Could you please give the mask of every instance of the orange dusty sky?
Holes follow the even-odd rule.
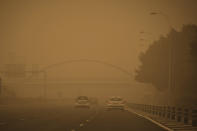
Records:
[[[197,19],[196,14],[197,10],[196,6],[197,2],[196,0],[118,0],[75,0],[77,1],[69,0],[0,0],[0,54],[1,64],[10,63],[14,63],[39,64],[43,66],[67,60],[82,59],[88,59],[104,61],[121,67],[132,73],[139,64],[138,57],[139,53],[145,50],[151,42],[158,39],[161,35],[165,35],[169,30],[169,23],[179,31],[183,24],[197,24]],[[77,72],[90,70],[91,76],[97,73],[101,75],[107,72],[112,76],[120,76],[121,73],[110,68],[97,63],[78,63],[68,65],[67,67],[62,65],[62,68],[67,69],[67,73],[73,74]],[[162,15],[152,16],[150,14],[151,10],[160,10],[168,16],[168,21]],[[142,31],[148,32],[144,34],[139,34]],[[143,37],[144,41],[140,41]],[[13,60],[13,54],[15,57]]]

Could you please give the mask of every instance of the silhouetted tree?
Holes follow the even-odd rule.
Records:
[[[169,61],[171,64],[172,73],[171,77],[172,83],[172,88],[173,88],[175,92],[188,97],[192,97],[192,95],[190,95],[196,91],[197,91],[197,55],[197,26],[195,25],[184,25],[181,31],[179,32],[172,29],[170,32],[166,37],[162,37],[151,45],[145,53],[141,53],[139,57],[141,64],[136,71],[136,74],[135,79],[140,82],[147,83],[149,83],[156,87],[156,88],[160,90],[164,90],[168,88],[169,72]]]
[[[146,52],[141,54],[139,58],[142,64],[140,66],[136,71],[137,75],[136,76],[136,80],[140,82],[153,84],[156,88],[161,89],[163,89],[169,85],[167,85],[168,81],[168,63],[169,61],[168,56],[169,52],[168,45],[164,43],[166,43],[166,39],[163,37],[161,37],[159,41],[153,43]]]

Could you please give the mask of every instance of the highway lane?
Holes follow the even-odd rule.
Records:
[[[57,103],[49,104],[40,103],[38,104],[18,105],[0,106],[0,131],[69,131],[77,127],[79,127],[79,124],[88,119],[90,119],[96,114],[96,110],[94,108],[90,109],[75,109],[73,104],[66,105],[68,104],[63,103],[55,104]]]
[[[96,118],[91,121],[87,125],[80,129],[80,131],[165,131],[164,129],[156,125],[151,122],[136,115],[128,111],[123,111],[117,110],[105,111],[104,109],[100,111]]]
[[[114,110],[110,111],[105,111],[103,107],[94,107],[90,109],[76,109],[73,104],[65,104],[64,102],[60,103],[56,103],[44,104],[42,103],[22,105],[0,106],[0,131],[166,131],[161,128],[147,120],[139,117],[127,111]]]

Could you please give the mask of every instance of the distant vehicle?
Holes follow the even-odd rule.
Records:
[[[82,108],[90,108],[90,102],[88,97],[86,96],[79,96],[79,98],[78,96],[76,100],[75,107],[76,107],[79,108],[77,107]]]
[[[110,97],[112,98],[108,98],[110,99],[106,101],[106,109],[109,110],[116,109],[125,110],[125,102],[126,104],[125,100],[122,99],[124,98],[118,97]]]

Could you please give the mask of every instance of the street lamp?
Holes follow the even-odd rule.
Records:
[[[44,88],[43,92],[44,90],[43,95],[44,99],[47,99],[47,73],[44,69],[44,71],[42,71],[44,79],[44,87],[43,90]]]
[[[155,12],[150,12],[150,15],[157,15],[159,13]]]
[[[2,89],[2,81],[0,76],[0,95],[1,97]]]
[[[172,29],[173,28],[170,22],[170,20],[168,16],[168,15],[163,12],[159,10],[154,10],[150,12],[150,15],[154,16],[155,15],[160,15],[165,18],[166,21],[170,29]]]
[[[172,57],[173,52],[173,48],[172,44],[169,44],[169,66],[168,64],[169,68],[169,75],[168,80],[169,78],[168,83],[168,96],[169,94],[168,104],[170,104],[171,93],[172,87],[172,66],[173,60],[172,62],[173,58],[172,59],[173,55]],[[168,25],[170,30],[172,30],[173,29],[170,23],[170,21],[168,15],[167,15],[161,11],[159,10],[153,10],[155,11],[151,11],[150,14],[150,15],[154,16],[155,15],[160,15],[165,18],[166,21]]]

